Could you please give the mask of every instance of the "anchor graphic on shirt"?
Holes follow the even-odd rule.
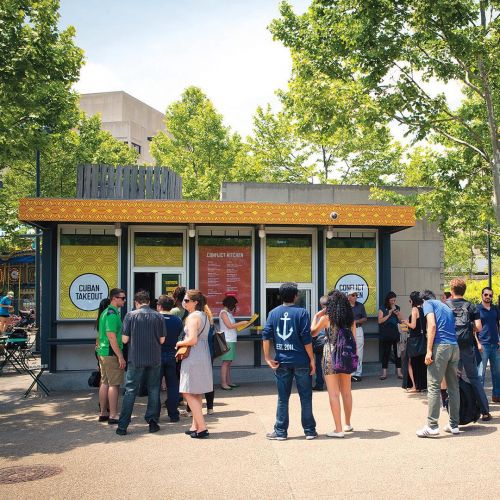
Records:
[[[285,312],[282,318],[279,319],[283,320],[283,334],[280,333],[279,325],[276,330],[277,335],[285,341],[293,334],[293,327],[290,328],[287,334],[287,322],[292,320],[288,316],[288,312]]]

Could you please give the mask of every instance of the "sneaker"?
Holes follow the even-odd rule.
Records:
[[[324,387],[315,385],[315,386],[312,387],[312,390],[315,391],[323,391],[324,389]]]
[[[453,434],[454,435],[458,435],[460,432],[458,427],[451,427],[450,423],[449,425],[448,423],[444,428],[444,432]]]
[[[285,436],[281,436],[277,435],[275,431],[266,434],[266,438],[270,440],[284,441],[288,438]]]
[[[214,410],[212,409],[207,409],[207,415],[212,415],[214,414]]]
[[[343,430],[345,432],[353,432],[354,430],[352,425],[344,425]]]
[[[207,438],[209,435],[208,429],[203,431],[199,432],[194,432],[190,434],[191,439],[192,438],[199,439]]]
[[[326,436],[333,438],[344,438],[344,432],[340,432],[332,431],[333,432],[326,433]]]
[[[490,413],[486,413],[488,414],[484,414],[481,416],[481,420],[484,421],[488,421],[492,420],[493,417],[492,416]]]
[[[435,428],[435,429],[429,427],[429,426],[425,426],[421,429],[416,431],[416,435],[419,437],[423,438],[436,436],[440,434],[439,428]]]
[[[318,437],[318,433],[316,432],[313,434],[309,434],[305,436],[305,439],[308,440],[312,440],[317,438]]]
[[[123,436],[127,434],[127,431],[124,429],[122,429],[118,427],[115,432],[116,432],[117,435],[119,435]]]
[[[185,417],[191,417],[192,415],[192,413],[184,409],[183,409],[179,411],[180,416]]]
[[[171,423],[175,423],[180,421],[180,417],[169,417],[169,419]]]
[[[149,432],[152,433],[158,432],[160,429],[160,427],[155,420],[150,420],[149,423]]]

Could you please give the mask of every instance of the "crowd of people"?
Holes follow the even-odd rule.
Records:
[[[143,385],[147,390],[148,402],[145,417],[150,433],[159,431],[161,380],[165,381],[167,396],[165,404],[170,421],[179,422],[179,402],[183,397],[193,421],[185,433],[192,438],[207,438],[209,433],[202,408],[203,394],[207,402],[207,414],[213,413],[214,387],[212,374],[214,319],[202,292],[178,287],[171,296],[161,295],[153,309],[148,292],[140,291],[134,295],[134,309],[126,314],[122,324],[120,310],[127,298],[124,289],[112,289],[109,300],[101,304],[98,316],[98,336],[96,348],[101,373],[99,421],[118,426],[115,433],[126,436],[136,397]],[[470,383],[484,422],[492,418],[484,386],[486,367],[489,362],[493,384],[493,402],[500,402],[499,309],[493,303],[493,290],[487,286],[482,290],[481,303],[477,307],[464,299],[466,284],[459,278],[450,282],[450,296],[443,295],[439,301],[430,290],[410,293],[411,312],[408,319],[403,318],[395,292],[388,293],[378,313],[382,366],[381,380],[386,380],[389,360],[393,357],[398,377],[408,392],[428,391],[428,423],[416,433],[420,438],[439,435],[438,419],[441,407],[446,406],[449,412],[449,423],[443,431],[458,435],[460,402],[458,377],[463,377]],[[320,299],[320,309],[311,320],[308,312],[297,304],[299,293],[296,283],[283,283],[278,291],[283,303],[270,311],[262,333],[264,359],[275,374],[278,396],[275,428],[265,436],[269,439],[280,441],[288,439],[289,401],[294,379],[300,399],[302,427],[307,440],[318,437],[312,404],[312,391],[327,389],[334,427],[327,437],[341,438],[355,430],[351,422],[353,407],[351,382],[361,382],[364,339],[363,325],[367,320],[367,314],[355,288],[343,293],[335,289]],[[221,358],[221,389],[230,391],[238,387],[231,378],[231,365],[236,353],[237,328],[245,323],[234,320],[238,300],[232,296],[226,296],[219,317],[219,329],[224,332],[229,349]],[[118,412],[119,388],[124,382],[125,388],[121,411]],[[123,353],[127,345],[127,362]]]

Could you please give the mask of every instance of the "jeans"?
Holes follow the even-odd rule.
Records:
[[[460,347],[460,361],[459,366],[461,370],[463,368],[471,385],[476,398],[479,403],[481,414],[485,415],[489,413],[489,405],[485,391],[478,374],[478,368],[476,358],[475,348],[471,345]]]
[[[459,421],[460,397],[457,373],[458,364],[460,357],[460,353],[458,345],[444,344],[434,344],[432,352],[432,357],[433,361],[427,368],[428,409],[428,426],[434,429],[439,427],[438,423],[441,404],[440,387],[444,375],[446,381],[449,399],[449,416],[450,426],[454,428],[459,426]]]
[[[312,379],[309,366],[291,366],[280,365],[275,371],[278,394],[278,400],[276,418],[274,429],[277,435],[283,437],[287,437],[287,432],[289,424],[289,400],[291,392],[294,377],[300,399],[301,405],[301,420],[305,435],[316,435],[316,424],[312,410]]]
[[[481,354],[481,362],[478,367],[478,374],[482,384],[484,387],[485,376],[487,365],[489,360],[493,388],[492,393],[493,397],[500,397],[500,350],[498,344],[483,344],[483,350]]]
[[[145,419],[148,424],[150,420],[159,421],[160,413],[160,400],[161,364],[145,367],[137,367],[132,363],[128,362],[125,384],[125,393],[123,398],[122,407],[119,419],[118,428],[126,430],[130,422],[137,393],[143,376],[148,392],[148,398],[147,409],[145,415]]]
[[[357,352],[359,361],[358,362],[358,367],[356,371],[355,371],[353,375],[358,377],[362,377],[362,365],[364,345],[364,333],[362,327],[356,327],[356,340]]]
[[[168,416],[173,419],[179,418],[178,404],[179,402],[179,379],[177,373],[176,361],[175,356],[175,352],[171,353],[162,353],[162,359],[160,379],[164,376],[166,381],[167,391],[167,397],[166,404]]]
[[[318,353],[314,353],[316,369],[315,380],[315,387],[318,389],[323,389],[324,387],[324,379],[323,375],[322,364],[323,352]]]

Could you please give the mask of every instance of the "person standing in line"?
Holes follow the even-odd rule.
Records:
[[[226,296],[222,302],[223,308],[219,314],[219,327],[221,332],[224,332],[229,351],[221,356],[220,359],[222,361],[221,368],[221,389],[226,390],[231,390],[239,386],[233,383],[231,375],[231,363],[234,361],[236,353],[237,337],[237,327],[247,324],[247,321],[242,321],[236,322],[233,315],[235,312],[237,307],[238,301],[235,296]]]
[[[397,343],[400,337],[398,326],[400,319],[400,309],[396,302],[397,297],[395,293],[391,291],[385,296],[384,305],[378,312],[378,320],[380,335],[380,339],[382,350],[382,373],[379,380],[385,380],[387,377],[387,371],[391,350],[393,350],[398,379],[402,379],[401,359],[398,355],[397,348]]]
[[[119,416],[118,411],[118,402],[120,385],[124,382],[124,371],[126,364],[123,354],[122,324],[120,312],[120,308],[125,305],[126,298],[126,294],[124,290],[120,288],[115,288],[110,291],[110,302],[108,307],[103,310],[99,317],[98,330],[99,334],[96,349],[101,375],[101,384],[99,390],[99,398],[100,412],[99,421],[107,421],[111,425],[117,424]],[[106,410],[109,404],[109,414],[106,416]]]
[[[276,307],[269,313],[266,324],[262,332],[264,357],[266,362],[274,372],[277,384],[278,398],[276,418],[273,432],[267,433],[266,438],[272,440],[285,441],[287,437],[289,422],[289,400],[294,378],[301,403],[301,421],[307,441],[317,437],[316,424],[312,409],[312,376],[315,372],[315,363],[312,345],[309,314],[305,309],[294,304],[298,297],[298,289],[295,283],[284,283],[280,286],[279,294],[283,304]],[[275,357],[271,357],[271,341],[274,341]]]
[[[188,403],[192,416],[192,424],[186,432],[192,438],[207,438],[209,434],[202,412],[202,394],[213,392],[213,381],[212,366],[208,339],[210,328],[210,323],[208,315],[205,311],[206,305],[206,297],[198,290],[187,290],[182,304],[189,314],[186,320],[185,330],[186,336],[182,341],[177,342],[176,347],[190,347],[189,356],[182,360],[180,372],[180,391]]]
[[[13,309],[12,305],[14,297],[14,292],[9,290],[6,295],[0,299],[0,334],[4,334],[9,324],[10,315]]]
[[[476,347],[481,354],[482,347],[477,338],[477,332],[481,331],[482,327],[479,313],[474,305],[464,299],[464,295],[466,290],[466,284],[464,280],[459,278],[455,278],[450,281],[451,299],[445,303],[454,312],[456,332],[460,353],[459,369],[464,369],[480,407],[482,421],[489,421],[492,417],[489,411],[489,405],[488,400],[479,376],[476,358]]]
[[[500,309],[492,303],[493,299],[493,290],[489,287],[484,287],[481,293],[482,301],[478,307],[482,328],[478,335],[479,342],[482,348],[481,355],[481,362],[478,368],[478,372],[484,388],[485,375],[488,362],[489,362],[493,388],[492,389],[492,402],[500,402],[500,338],[499,334],[500,324]]]
[[[356,337],[357,354],[359,359],[358,363],[358,367],[355,373],[351,377],[352,381],[359,382],[362,380],[362,366],[364,343],[364,334],[362,325],[367,321],[367,314],[364,306],[361,302],[357,301],[358,293],[356,289],[352,288],[347,291],[346,295],[353,310],[354,322],[356,329]]]
[[[171,311],[171,314],[176,316],[180,318],[184,322],[188,315],[189,314],[183,306],[183,300],[186,293],[186,288],[181,286],[177,286],[172,293],[175,304]]]
[[[149,433],[159,432],[160,404],[161,362],[161,345],[165,342],[166,332],[165,323],[162,315],[150,308],[150,297],[148,292],[143,291],[135,294],[134,298],[135,310],[128,312],[124,319],[123,326],[123,343],[129,344],[127,373],[125,384],[125,393],[116,433],[120,435],[126,435],[131,418],[135,401],[142,380],[144,380],[148,393],[148,400],[145,419],[149,426]]]
[[[323,391],[325,383],[323,373],[322,362],[324,347],[326,339],[326,330],[321,328],[316,336],[313,336],[312,341],[316,369],[315,376],[315,384],[312,389],[315,391]],[[328,296],[326,294],[320,298],[320,309],[313,319],[313,323],[320,314],[325,310],[328,300]]]
[[[111,302],[109,298],[105,298],[100,301],[95,326],[97,332],[95,349],[94,353],[98,364],[99,372],[100,374],[99,358],[97,352],[99,345],[99,321],[102,314],[106,308],[108,308]],[[109,419],[109,407],[108,396],[109,386],[105,386],[107,387],[103,387],[103,393],[105,393],[105,404],[103,408],[101,408],[101,403],[99,400],[99,413],[98,422],[107,422]],[[101,379],[99,386],[99,395],[103,384]]]
[[[161,347],[161,377],[165,377],[167,392],[167,398],[165,405],[171,422],[175,422],[179,421],[179,412],[178,408],[179,394],[179,381],[176,364],[175,353],[175,347],[179,337],[182,333],[183,327],[182,321],[179,317],[175,316],[170,313],[174,305],[174,299],[166,295],[161,295],[158,300],[157,305],[157,310],[163,317],[165,324],[166,333],[165,340]]]
[[[451,298],[451,293],[449,291],[445,291],[441,294],[440,301],[444,303]]]
[[[455,319],[453,313],[449,307],[436,299],[435,294],[429,290],[424,290],[420,297],[423,301],[423,310],[427,323],[427,349],[425,360],[427,367],[428,412],[427,425],[416,431],[417,437],[426,438],[439,435],[440,393],[441,379],[445,378],[447,383],[449,400],[448,406],[449,410],[449,423],[445,426],[444,431],[455,435],[459,433],[459,419],[460,397],[457,374],[458,364],[460,355],[455,328]]]
[[[322,363],[322,367],[327,387],[331,410],[335,425],[335,430],[326,434],[330,438],[343,438],[346,432],[354,432],[351,423],[352,407],[351,374],[337,373],[332,365],[332,354],[335,350],[339,329],[350,329],[353,336],[356,340],[356,329],[354,319],[354,313],[352,305],[345,294],[337,290],[333,290],[328,296],[328,300],[326,308],[315,315],[311,329],[313,336],[321,329],[326,330],[326,338]],[[342,428],[340,396],[342,398],[345,420],[345,424]]]

